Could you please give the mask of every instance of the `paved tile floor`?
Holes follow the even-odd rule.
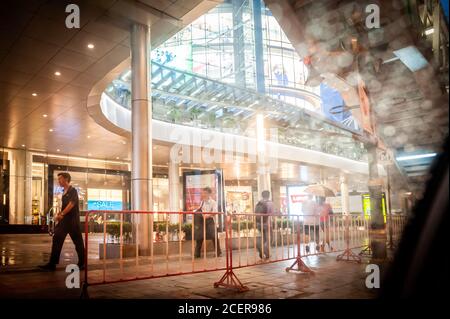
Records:
[[[213,283],[219,280],[225,271],[216,271],[194,274],[94,286],[89,286],[89,298],[244,298],[268,298],[272,299],[283,298],[373,298],[376,292],[365,287],[365,267],[368,261],[363,259],[363,263],[359,264],[335,261],[337,253],[329,253],[323,255],[304,257],[304,261],[314,270],[315,274],[292,272],[286,273],[285,268],[291,265],[293,261],[285,261],[241,268],[235,270],[236,275],[251,290],[241,293],[223,288],[214,288]],[[64,270],[64,266],[59,267],[56,272],[48,273],[39,272],[35,267],[48,259],[49,240],[43,235],[0,235],[0,244],[2,261],[0,271],[0,298],[79,298],[81,289],[66,289],[65,282],[67,274]],[[65,246],[61,261],[62,265],[73,262],[73,246],[69,242]]]

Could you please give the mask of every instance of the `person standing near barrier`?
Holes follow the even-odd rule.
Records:
[[[256,245],[259,252],[259,257],[262,259],[269,259],[269,239],[268,241],[269,227],[268,216],[256,216],[256,225],[258,230],[259,228],[262,238],[262,243],[264,248],[261,247],[261,240],[256,240]],[[272,201],[270,199],[270,192],[266,190],[261,193],[262,199],[256,204],[255,209],[255,214],[268,214],[270,215],[274,213],[274,209]],[[262,250],[263,250],[264,249],[264,256]]]
[[[319,197],[318,199],[318,203],[317,207],[318,211],[318,215],[320,216],[320,227],[323,232],[324,232],[325,242],[332,251],[333,249],[330,243],[330,238],[329,219],[331,214],[333,214],[332,208],[330,204],[326,202],[326,198],[324,197]],[[321,244],[320,249],[321,252],[325,251],[324,250],[324,244]]]
[[[81,230],[79,208],[79,202],[78,193],[76,189],[70,185],[71,178],[70,174],[66,172],[58,173],[58,184],[65,189],[62,196],[62,205],[61,212],[54,217],[56,224],[53,237],[50,261],[46,264],[38,267],[42,270],[49,271],[53,271],[55,270],[60,258],[60,254],[67,234],[69,234],[75,246],[78,257],[78,266],[80,270],[84,269],[84,245]]]
[[[307,200],[303,203],[302,207],[303,217],[304,233],[308,238],[307,240],[305,237],[304,241],[306,244],[305,248],[307,253],[311,252],[310,251],[309,242],[311,241],[311,237],[314,238],[316,245],[316,251],[320,250],[319,241],[319,233],[320,229],[318,223],[319,221],[317,217],[318,207],[317,203],[313,200],[313,195],[309,194]]]
[[[217,226],[217,215],[209,214],[205,214],[201,212],[218,212],[217,204],[215,200],[211,198],[212,191],[210,187],[206,187],[202,189],[201,196],[202,201],[199,208],[195,211],[196,213],[194,216],[194,236],[196,241],[195,252],[195,258],[200,258],[201,254],[201,248],[204,241],[204,235],[206,235],[206,240],[212,240],[214,247],[217,240],[217,256],[220,257],[221,253],[220,243],[218,237]]]

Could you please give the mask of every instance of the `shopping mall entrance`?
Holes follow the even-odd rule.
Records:
[[[0,224],[9,224],[9,160],[0,159],[0,192],[1,196],[0,203]]]
[[[130,172],[126,171],[96,168],[91,168],[72,166],[48,165],[48,198],[46,211],[52,207],[60,207],[63,190],[58,184],[57,179],[58,174],[62,172],[69,172],[72,178],[71,185],[77,189],[79,196],[79,205],[80,211],[93,210],[125,210],[130,209]],[[33,224],[38,223],[39,210],[40,204],[39,199],[33,198]]]

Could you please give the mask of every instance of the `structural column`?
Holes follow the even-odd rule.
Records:
[[[265,168],[266,167],[261,166],[257,169],[259,170],[257,180],[258,196],[261,196],[262,191],[267,190],[271,192],[271,197],[273,197],[272,194],[273,196],[271,189],[271,178],[270,173],[268,173],[264,172]]]
[[[340,180],[340,186],[341,200],[342,214],[345,215],[349,215],[350,213],[349,200],[348,179],[347,174],[341,173]]]
[[[27,216],[31,224],[33,219],[32,210],[32,153],[27,150],[25,152],[25,173],[24,180],[25,186],[24,201],[24,216],[25,214],[24,220],[26,224],[27,221]]]
[[[371,208],[370,207],[371,215],[370,228],[369,232],[372,254],[372,259],[375,261],[379,260],[381,261],[386,258],[386,232],[383,213],[382,212],[382,183],[379,177],[378,171],[377,150],[376,145],[367,145],[366,147],[368,151],[369,179],[369,189]]]
[[[133,24],[131,32],[131,65],[132,77],[131,81],[132,87],[132,169],[131,173],[132,201],[132,209],[148,211],[153,210],[153,206],[152,197],[153,193],[152,176],[152,110],[150,85],[151,81],[150,62],[150,31],[147,25]],[[150,223],[152,220],[152,215],[142,215],[136,216],[139,246],[142,253],[146,253],[150,246]]]
[[[180,211],[180,203],[179,190],[180,192],[179,185],[180,187],[179,178],[179,164],[170,159],[168,170],[169,188],[169,210],[172,212],[176,212]],[[170,217],[170,223],[179,223],[179,216],[172,214]]]
[[[258,196],[261,196],[262,191],[266,190],[271,191],[271,181],[270,170],[268,166],[267,156],[266,151],[266,141],[265,134],[264,117],[261,113],[256,116],[256,129],[257,151],[257,182]]]
[[[243,12],[244,0],[232,0],[232,7],[233,29],[233,41],[234,61],[234,65],[235,83],[242,87],[246,87],[245,72],[245,57],[244,59],[245,50],[243,20]]]
[[[263,57],[264,55],[262,29],[262,0],[253,0],[253,14],[254,30],[255,52],[256,79],[256,88],[258,92],[264,94],[265,92],[265,86],[264,63]]]

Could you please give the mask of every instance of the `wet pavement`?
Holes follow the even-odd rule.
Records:
[[[336,252],[321,255],[304,257],[304,261],[316,273],[312,274],[285,271],[286,267],[292,264],[293,260],[262,264],[236,269],[235,272],[238,277],[250,290],[242,293],[220,287],[214,289],[213,284],[224,274],[223,270],[192,274],[93,286],[88,289],[90,298],[268,298],[272,299],[283,298],[374,298],[376,291],[366,288],[365,283],[366,274],[364,269],[368,261],[365,257],[361,264],[336,261]],[[81,289],[68,289],[65,284],[67,274],[64,265],[76,262],[73,244],[67,239],[62,252],[61,264],[56,272],[48,273],[37,271],[36,266],[48,260],[51,236],[45,235],[0,235],[0,242],[2,261],[0,271],[0,298],[80,298]],[[95,270],[100,277],[102,273],[102,265],[100,261],[89,275],[95,276]],[[212,265],[218,262],[220,267],[224,257],[218,259],[207,257],[208,262]],[[196,261],[198,269],[202,269],[203,258]],[[188,257],[185,265],[192,265]],[[140,267],[148,268],[145,264]],[[161,262],[161,267],[166,267]]]

